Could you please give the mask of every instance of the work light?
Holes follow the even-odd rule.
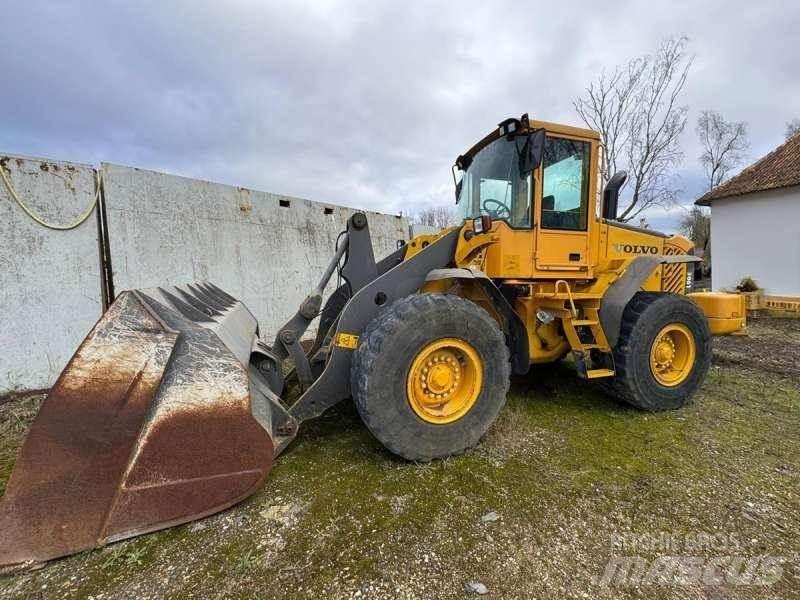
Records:
[[[485,233],[491,230],[492,225],[492,221],[490,215],[483,215],[473,219],[473,231],[477,234]]]

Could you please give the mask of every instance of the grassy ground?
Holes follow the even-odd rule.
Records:
[[[514,384],[502,416],[481,444],[463,456],[427,465],[404,464],[384,451],[365,430],[348,404],[307,425],[296,443],[278,461],[265,488],[236,508],[200,521],[53,562],[38,571],[0,578],[0,595],[85,598],[174,597],[463,597],[467,582],[481,582],[491,597],[636,597],[760,598],[800,596],[798,525],[800,521],[800,319],[761,318],[750,323],[751,336],[717,339],[712,372],[692,405],[680,411],[654,415],[631,410],[602,395],[595,385],[576,379],[567,364],[537,370]],[[598,581],[614,556],[639,556],[648,562],[662,555],[786,557],[780,579],[771,586],[702,585],[662,586],[601,585]],[[37,397],[0,406],[0,487],[5,483],[26,426],[36,411]]]

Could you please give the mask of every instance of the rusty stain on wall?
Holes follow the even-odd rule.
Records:
[[[240,187],[238,188],[239,198],[239,210],[246,213],[251,212],[253,207],[250,198],[249,190]]]

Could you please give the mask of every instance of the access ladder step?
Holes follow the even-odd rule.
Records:
[[[574,319],[571,321],[574,326],[591,326],[598,325],[599,321],[592,319]]]
[[[615,375],[615,371],[612,369],[590,369],[586,371],[586,378],[589,379],[611,377]]]

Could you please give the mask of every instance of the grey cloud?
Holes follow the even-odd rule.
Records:
[[[453,202],[449,168],[454,157],[506,116],[528,112],[543,119],[577,123],[571,100],[600,69],[652,50],[661,37],[686,32],[697,57],[685,94],[692,121],[703,107],[719,109],[727,118],[750,122],[753,159],[781,143],[784,121],[800,115],[800,59],[795,51],[800,7],[787,3],[607,3],[572,2],[533,5],[520,2],[399,3],[395,2],[314,3],[208,2],[174,3],[19,2],[5,8],[0,41],[0,67],[4,76],[0,150],[88,162],[105,160],[377,210],[410,211],[426,204]],[[697,149],[691,122],[684,137],[686,160],[679,174],[687,202],[699,194]],[[654,224],[670,226],[674,218],[653,214]]]

